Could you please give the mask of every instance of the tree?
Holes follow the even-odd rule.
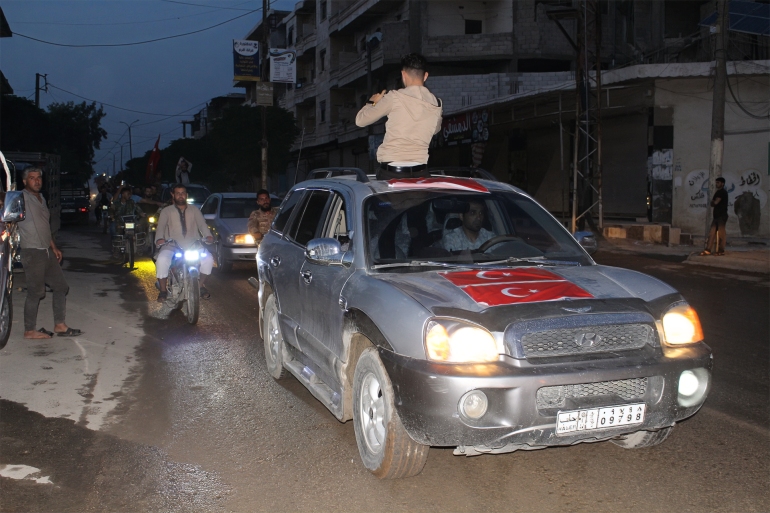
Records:
[[[44,152],[49,151],[50,142],[49,129],[49,118],[45,111],[35,106],[34,102],[14,95],[1,95],[0,100],[0,149],[5,152],[13,151],[26,152]]]
[[[88,105],[85,101],[77,105],[73,102],[53,103],[48,108],[50,131],[52,141],[50,151],[61,156],[61,171],[72,177],[86,181],[94,174],[93,163],[95,149],[99,149],[101,141],[107,137],[107,132],[100,127],[101,120],[105,115],[102,107],[97,107],[95,101]]]

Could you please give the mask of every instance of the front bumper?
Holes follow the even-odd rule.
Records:
[[[222,245],[222,256],[229,261],[254,261],[259,246],[226,246]]]
[[[513,450],[604,440],[640,430],[657,430],[669,426],[696,413],[707,396],[711,380],[712,355],[705,343],[678,349],[667,356],[660,348],[647,347],[628,355],[579,361],[555,361],[534,365],[505,356],[493,363],[456,365],[433,363],[425,360],[408,358],[380,348],[380,356],[393,385],[396,407],[403,425],[412,438],[419,443],[435,446],[477,447],[479,452],[505,452]],[[641,403],[647,404],[643,423],[639,424],[556,435],[556,423],[558,411]],[[614,395],[571,398],[558,408],[544,407],[537,399],[538,388],[627,380],[647,377],[646,390],[641,398],[626,400]],[[704,369],[700,372],[708,381],[702,397],[695,405],[683,406],[678,401],[678,378],[684,370]],[[479,420],[471,420],[460,413],[459,403],[464,394],[472,390],[481,390],[488,398],[488,410]]]

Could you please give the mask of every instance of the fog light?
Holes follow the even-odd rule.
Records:
[[[681,373],[679,377],[678,390],[678,402],[680,406],[689,407],[695,406],[701,404],[705,399],[709,388],[710,374],[706,369],[698,368],[699,369],[686,370]]]
[[[691,370],[686,370],[681,373],[679,381],[679,386],[678,390],[681,395],[689,397],[693,395],[698,389],[699,382],[697,377]]]
[[[485,394],[481,391],[477,390],[473,390],[465,394],[461,399],[459,405],[459,409],[461,414],[469,419],[476,420],[482,417],[486,413],[488,406],[488,400]]]

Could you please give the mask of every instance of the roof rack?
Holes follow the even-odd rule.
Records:
[[[442,167],[431,167],[427,169],[430,174],[435,174],[463,178],[476,178],[493,181],[499,181],[495,176],[488,171],[482,168],[469,167],[463,166],[446,166]]]
[[[311,170],[306,177],[305,180],[329,178],[350,175],[355,175],[358,182],[367,183],[369,180],[365,172],[359,168],[349,167],[330,167],[326,168],[322,168]]]

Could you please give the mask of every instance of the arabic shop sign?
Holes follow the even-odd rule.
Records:
[[[234,78],[235,81],[260,81],[261,72],[260,67],[260,59],[259,42],[246,40],[233,40]]]
[[[269,50],[270,62],[271,82],[288,83],[292,84],[296,83],[296,52],[292,50],[280,49],[271,49]]]
[[[481,110],[457,115],[450,117],[445,117],[442,121],[442,129],[441,134],[444,145],[449,146],[460,144],[467,144],[487,141],[489,138],[489,129],[488,127],[489,115],[487,110]]]

